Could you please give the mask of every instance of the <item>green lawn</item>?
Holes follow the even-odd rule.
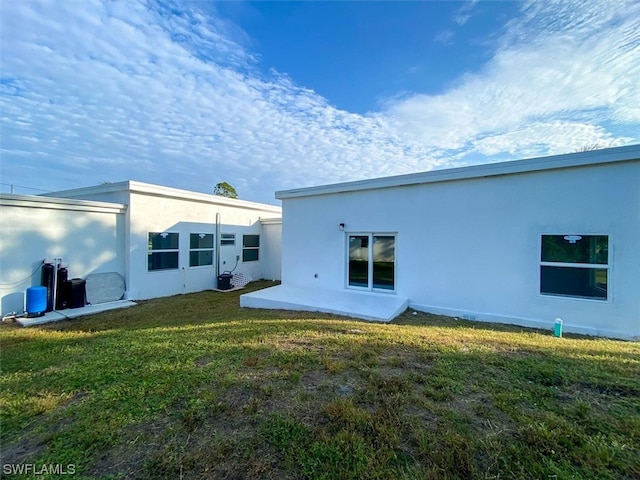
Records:
[[[1,355],[0,395],[2,464],[73,464],[76,478],[393,479],[629,479],[640,478],[640,344],[579,337],[556,339],[549,332],[461,321],[409,311],[391,325],[373,324],[320,314],[239,309],[238,293],[205,292],[143,302],[135,307],[36,328],[0,327]],[[267,282],[255,282],[241,292],[268,286]]]

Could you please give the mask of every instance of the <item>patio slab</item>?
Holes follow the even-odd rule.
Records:
[[[240,296],[240,307],[311,311],[315,311],[340,315],[372,321],[388,322],[403,312],[408,306],[408,299],[389,294],[343,290],[312,289],[280,285],[245,294]]]

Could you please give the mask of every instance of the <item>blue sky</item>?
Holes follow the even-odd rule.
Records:
[[[265,2],[250,4],[230,2],[220,4],[220,10],[251,34],[251,49],[260,56],[261,65],[286,73],[299,85],[310,88],[338,108],[361,114],[379,110],[386,99],[405,93],[414,92],[438,94],[450,87],[452,79],[481,68],[491,55],[486,43],[496,39],[506,20],[517,12],[518,3],[498,2],[484,2],[471,9],[470,4],[455,2],[407,2]],[[459,41],[455,37],[460,24],[464,24],[464,41]]]
[[[0,19],[0,190],[26,194],[74,188],[128,179],[211,193],[215,184],[224,180],[234,185],[243,199],[273,203],[276,190],[574,151],[586,145],[615,146],[640,142],[640,2],[628,0],[487,2],[309,2],[105,1],[91,0],[47,1],[1,2]]]

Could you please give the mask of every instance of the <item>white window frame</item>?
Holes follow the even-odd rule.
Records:
[[[149,236],[153,234],[164,235],[174,234],[178,236],[178,247],[174,249],[153,249],[147,246],[147,260],[146,264],[148,273],[154,273],[171,271],[175,271],[180,269],[180,233],[173,231],[165,231],[161,232],[153,231],[149,231],[147,234],[147,243],[149,243]],[[153,254],[156,253],[177,253],[178,260],[178,264],[175,268],[153,269],[149,269],[149,263],[148,258],[149,254]]]
[[[537,283],[538,295],[541,297],[555,299],[568,299],[577,301],[596,302],[600,304],[611,303],[612,299],[612,279],[613,247],[612,236],[607,233],[579,233],[575,234],[582,237],[587,236],[603,236],[607,237],[608,247],[607,264],[576,263],[566,262],[556,262],[542,261],[542,242],[544,236],[566,236],[574,234],[563,232],[565,233],[543,233],[539,235],[537,255],[538,261]],[[599,269],[607,271],[607,285],[606,298],[601,298],[552,293],[543,293],[541,290],[541,266],[558,267],[581,268]]]
[[[188,264],[190,269],[205,268],[213,268],[215,264],[215,234],[211,233],[203,232],[190,232],[189,237],[189,255]],[[199,265],[191,266],[191,252],[208,252],[209,250],[212,254],[212,263],[205,265]],[[211,235],[213,240],[211,248],[191,248],[191,235],[199,235],[197,236],[206,235]]]
[[[352,232],[345,232],[345,283],[345,288],[355,290],[379,293],[396,294],[397,290],[398,266],[397,256],[398,248],[398,236],[397,232],[387,232],[356,231]],[[394,237],[394,270],[393,289],[373,288],[373,238],[378,236]],[[368,277],[368,287],[363,287],[349,284],[349,267],[350,253],[349,238],[353,236],[368,236],[369,240]]]

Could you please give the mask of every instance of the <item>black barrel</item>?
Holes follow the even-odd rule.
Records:
[[[86,280],[78,278],[74,278],[66,282],[68,289],[68,308],[77,308],[84,307],[86,303]]]
[[[45,263],[42,268],[42,278],[41,285],[47,288],[47,292],[46,297],[46,312],[51,312],[54,307],[53,303],[54,291],[54,276],[55,268],[53,264],[49,263]]]
[[[64,267],[60,267],[57,271],[56,301],[56,310],[59,310],[68,308],[68,289],[66,286],[68,279],[68,269]]]

